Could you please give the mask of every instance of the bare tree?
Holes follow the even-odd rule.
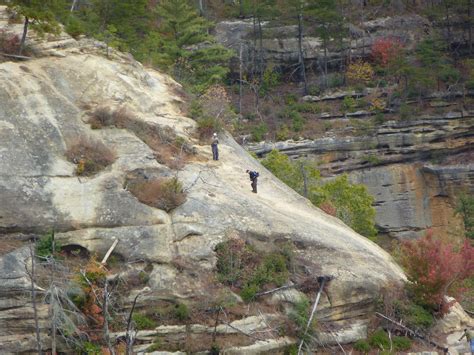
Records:
[[[32,242],[29,246],[31,264],[29,270],[26,262],[25,265],[26,272],[30,280],[30,290],[33,312],[35,327],[35,331],[37,347],[38,354],[40,355],[42,354],[41,343],[40,330],[39,325],[37,308],[36,291],[36,262],[35,247]]]
[[[137,331],[133,329],[133,324],[132,319],[136,304],[139,297],[142,293],[140,291],[135,297],[129,314],[127,322],[126,337],[126,354],[128,355],[132,355],[133,353],[133,344],[136,337]]]

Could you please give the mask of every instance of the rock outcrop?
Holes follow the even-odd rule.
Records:
[[[375,20],[363,22],[358,26],[351,24],[349,31],[351,37],[345,40],[353,57],[364,57],[370,55],[370,49],[375,40],[386,37],[397,38],[409,49],[430,31],[430,24],[428,20],[418,15],[402,15],[392,17],[380,18]],[[263,37],[262,41],[263,57],[267,61],[284,67],[298,61],[298,49],[297,26],[276,26],[263,21]],[[258,51],[259,47],[254,49],[253,20],[238,20],[236,21],[223,21],[216,24],[215,33],[217,41],[227,47],[235,49],[238,54],[243,44],[243,60],[250,63],[253,57],[253,51]],[[322,62],[324,55],[323,39],[306,34],[302,42],[304,60],[311,62]],[[329,48],[327,55],[328,59],[332,64],[337,63],[347,54],[347,49]],[[235,71],[239,70],[236,65]]]
[[[410,238],[424,234],[427,228],[432,228],[437,232],[448,234],[462,231],[462,221],[454,212],[457,196],[466,191],[474,191],[474,163],[472,154],[474,142],[472,135],[474,127],[474,112],[453,112],[440,116],[431,116],[419,117],[406,121],[389,121],[379,126],[372,132],[363,132],[357,136],[355,129],[313,140],[290,141],[249,145],[248,149],[261,156],[275,148],[294,158],[304,156],[316,162],[325,177],[347,172],[352,181],[366,185],[370,193],[374,196],[377,213],[376,222],[381,231],[397,238]]]
[[[197,125],[180,110],[179,85],[167,76],[145,68],[127,56],[114,52],[107,59],[102,48],[92,41],[73,42],[59,50],[61,55],[48,56],[23,62],[5,62],[0,64],[0,209],[0,240],[21,240],[53,230],[61,244],[84,248],[102,257],[115,239],[119,242],[114,252],[127,262],[141,262],[149,265],[148,293],[139,307],[147,307],[162,296],[184,299],[209,296],[209,278],[215,266],[215,245],[237,235],[260,248],[273,249],[286,240],[295,243],[297,257],[304,261],[309,276],[330,275],[334,277],[323,296],[317,317],[324,324],[337,326],[343,340],[354,340],[354,336],[344,335],[344,329],[363,337],[351,328],[351,324],[359,324],[358,329],[364,329],[381,288],[402,282],[405,276],[386,252],[339,221],[317,209],[270,174],[228,135],[222,134],[220,148],[221,161],[210,161],[210,148],[192,137]],[[8,319],[1,326],[0,347],[3,353],[35,351],[34,326],[29,307],[24,275],[14,276],[26,268],[20,249],[0,256],[0,319]],[[196,152],[180,170],[174,170],[156,160],[153,150],[132,130],[109,127],[93,130],[87,122],[92,109],[103,106],[114,108],[124,107],[147,128],[173,131],[176,136],[194,147]],[[186,202],[170,212],[144,205],[128,190],[126,182],[131,173],[149,176],[178,176],[187,194]],[[79,136],[100,141],[115,152],[116,158],[112,165],[92,177],[75,176],[76,165],[65,157],[66,151]],[[252,194],[245,169],[260,170],[259,194]],[[49,345],[46,305],[41,305],[40,326],[45,348]],[[176,258],[184,259],[190,268],[177,268]],[[8,326],[22,319],[21,327]],[[238,346],[229,352],[239,353]]]

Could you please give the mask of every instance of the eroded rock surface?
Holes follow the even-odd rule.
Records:
[[[318,163],[318,167],[325,176],[348,173],[351,181],[364,184],[375,199],[375,207],[377,211],[376,223],[381,231],[393,237],[402,238],[412,238],[424,234],[428,228],[443,234],[461,233],[463,228],[460,216],[455,214],[456,199],[460,194],[474,190],[474,163],[473,150],[474,112],[453,112],[440,116],[426,116],[407,121],[389,121],[381,125],[372,134],[351,135],[347,134],[328,136],[312,140],[290,141],[249,145],[248,149],[262,156],[274,149],[278,149],[293,158],[303,156]]]
[[[77,245],[102,257],[115,239],[119,240],[116,251],[124,260],[146,262],[152,266],[148,286],[150,291],[142,302],[165,296],[185,299],[209,294],[208,285],[202,275],[211,273],[215,265],[214,247],[220,242],[237,235],[262,248],[269,249],[284,241],[294,241],[298,257],[307,261],[307,271],[311,276],[330,275],[335,277],[322,298],[317,317],[323,322],[341,324],[350,320],[363,322],[368,318],[381,288],[404,279],[403,273],[386,252],[336,219],[325,214],[272,176],[228,135],[222,134],[220,148],[221,161],[210,161],[210,147],[194,139],[195,122],[184,116],[177,104],[183,100],[177,93],[178,85],[168,77],[152,70],[148,70],[126,56],[114,52],[110,58],[105,57],[101,48],[87,43],[73,43],[61,50],[62,56],[49,56],[25,62],[7,62],[0,64],[0,197],[0,240],[12,235],[41,234],[54,229],[58,240],[64,245]],[[152,150],[130,130],[109,127],[94,131],[87,122],[91,108],[104,105],[115,108],[125,107],[141,121],[151,126],[168,127],[195,147],[197,154],[180,171],[174,171],[155,160]],[[140,203],[128,190],[125,182],[128,175],[138,171],[151,176],[178,176],[187,194],[186,202],[169,213]],[[65,152],[74,139],[81,136],[100,140],[116,153],[116,161],[106,169],[91,177],[75,177],[75,165],[66,159]],[[15,282],[19,313],[30,322],[20,331],[9,329],[8,339],[0,336],[0,347],[4,353],[34,350],[33,324],[29,313],[25,313],[24,277],[0,284],[0,300],[4,300],[11,287],[10,282]],[[260,170],[259,194],[252,194],[245,169]],[[13,263],[20,265],[19,256],[13,252],[0,257],[1,275]],[[192,266],[191,270],[178,270],[173,262],[178,256]],[[0,319],[7,317],[16,311],[8,304],[0,306]],[[29,340],[13,344],[10,340],[27,334]],[[42,323],[43,338],[48,345],[48,325]]]

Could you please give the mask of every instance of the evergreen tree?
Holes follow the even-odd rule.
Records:
[[[159,21],[159,25],[155,32],[150,33],[145,42],[145,46],[149,51],[147,55],[151,63],[172,72],[176,78],[192,85],[197,91],[202,92],[210,85],[220,81],[226,76],[228,69],[224,64],[232,57],[233,53],[221,46],[216,44],[214,38],[208,33],[213,24],[197,14],[197,12],[188,2],[181,0],[164,0],[155,8]]]
[[[341,40],[344,35],[343,28],[343,19],[338,9],[336,0],[309,0],[307,7],[307,16],[311,23],[314,33],[322,39],[324,52],[324,56],[323,69],[326,88],[328,85],[327,79],[328,67],[328,48],[331,41],[336,40]]]
[[[101,40],[107,40],[110,33],[110,29],[114,29],[114,36],[119,39],[116,43],[120,49],[130,51],[140,59],[143,39],[151,29],[151,18],[148,6],[148,0],[92,0],[88,3],[78,7],[78,16],[82,21],[87,33]]]
[[[35,30],[40,35],[47,33],[59,33],[60,29],[57,19],[57,14],[64,8],[66,4],[64,0],[13,0],[7,4],[25,18],[23,33],[21,38],[19,55],[21,55],[24,49],[26,39],[29,26]]]

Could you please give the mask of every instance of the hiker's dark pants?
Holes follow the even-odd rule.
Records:
[[[213,160],[218,160],[219,156],[218,152],[218,148],[217,144],[211,144],[213,156]]]
[[[252,192],[257,193],[257,178],[254,178],[251,183],[252,188]]]

